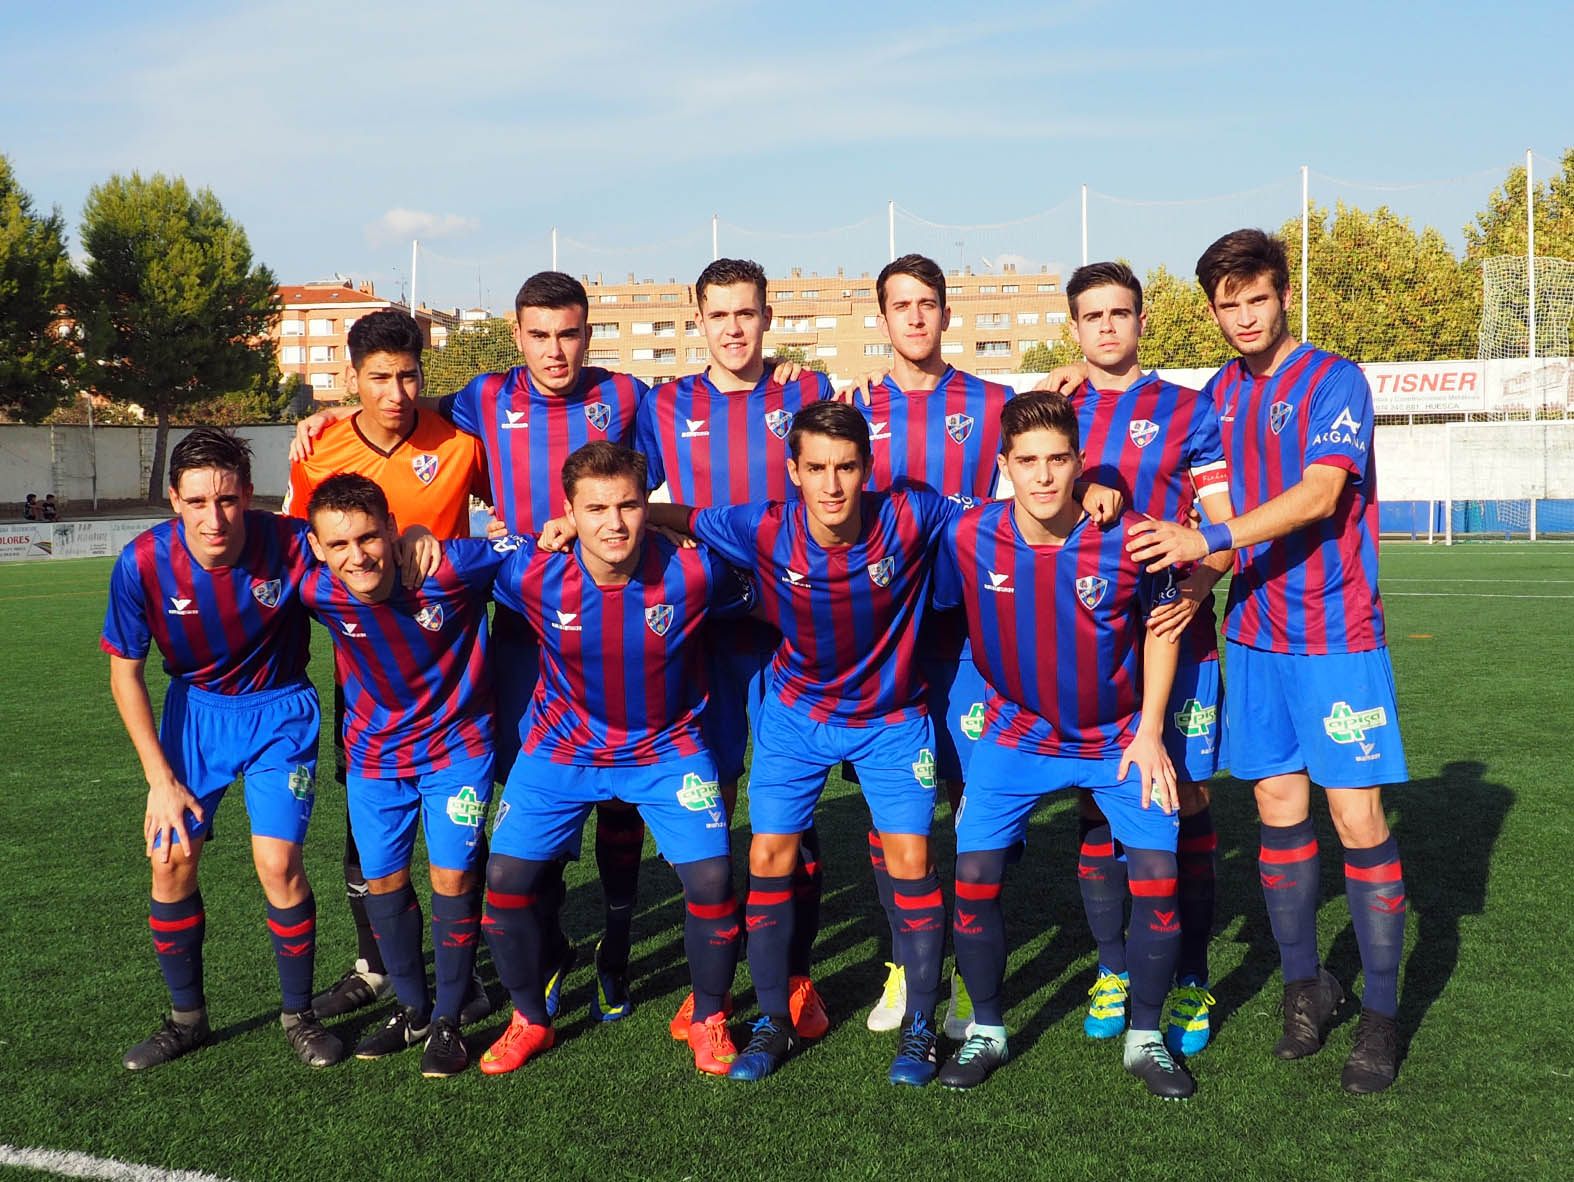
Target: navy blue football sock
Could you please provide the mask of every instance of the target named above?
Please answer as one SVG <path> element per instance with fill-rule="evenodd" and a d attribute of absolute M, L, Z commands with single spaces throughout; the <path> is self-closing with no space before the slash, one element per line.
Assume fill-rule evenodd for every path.
<path fill-rule="evenodd" d="M 1210 806 L 1197 813 L 1180 817 L 1178 844 L 1178 899 L 1181 927 L 1181 942 L 1176 972 L 1178 978 L 1194 978 L 1203 984 L 1209 981 L 1208 951 L 1215 910 L 1216 850 L 1217 840 Z"/>
<path fill-rule="evenodd" d="M 1107 821 L 1078 818 L 1081 837 L 1078 865 L 1078 882 L 1086 918 L 1098 948 L 1100 965 L 1117 974 L 1126 972 L 1125 924 L 1127 897 L 1127 865 L 1116 856 L 1113 838 Z"/>
<path fill-rule="evenodd" d="M 892 956 L 895 960 L 894 950 L 899 921 L 895 911 L 894 894 L 891 877 L 886 865 L 882 838 L 872 828 L 867 835 L 870 861 L 879 901 L 887 919 L 892 941 Z"/>
<path fill-rule="evenodd" d="M 1376 847 L 1344 850 L 1347 900 L 1360 952 L 1365 979 L 1362 1001 L 1363 1008 L 1391 1017 L 1397 1012 L 1398 971 L 1402 954 L 1407 911 L 1406 894 L 1397 842 L 1392 835 Z"/>
<path fill-rule="evenodd" d="M 202 945 L 205 933 L 205 912 L 201 894 L 199 890 L 182 900 L 167 903 L 150 898 L 149 924 L 161 972 L 171 996 L 173 1008 L 180 1011 L 192 1011 L 204 1008 Z"/>
<path fill-rule="evenodd" d="M 760 1010 L 765 1015 L 779 1016 L 788 1014 L 789 974 L 789 952 L 796 918 L 792 876 L 752 876 L 745 914 L 748 933 L 748 959 Z"/>
<path fill-rule="evenodd" d="M 356 933 L 358 958 L 366 961 L 369 973 L 384 974 L 387 970 L 381 958 L 381 952 L 366 909 L 366 899 L 369 889 L 360 864 L 359 852 L 346 803 L 346 821 L 343 872 L 347 901 Z"/>
<path fill-rule="evenodd" d="M 1000 994 L 1006 966 L 1006 944 L 1000 900 L 1007 850 L 971 851 L 959 854 L 956 863 L 956 894 L 952 934 L 957 966 L 973 1004 L 975 1024 L 1000 1028 L 1004 1024 Z"/>
<path fill-rule="evenodd" d="M 636 809 L 602 805 L 596 809 L 595 853 L 605 904 L 604 921 L 605 929 L 600 945 L 601 964 L 612 971 L 626 968 L 630 954 L 632 918 L 636 900 L 640 863 L 645 833 L 644 823 Z"/>
<path fill-rule="evenodd" d="M 812 827 L 800 835 L 799 863 L 794 868 L 792 879 L 794 926 L 788 953 L 789 976 L 811 976 L 813 945 L 819 933 L 822 884 L 819 837 L 816 830 Z"/>
<path fill-rule="evenodd" d="M 684 942 L 695 1000 L 694 1015 L 696 1020 L 703 1021 L 721 1011 L 735 973 L 739 950 L 739 929 L 737 903 L 732 886 L 730 857 L 717 857 L 676 865 L 675 869 L 683 883 L 686 906 Z"/>
<path fill-rule="evenodd" d="M 433 1018 L 448 1018 L 457 1021 L 472 979 L 478 943 L 480 911 L 475 891 L 455 896 L 440 894 L 434 890 L 432 895 L 431 924 L 436 984 L 436 999 L 433 1011 Z"/>
<path fill-rule="evenodd" d="M 945 910 L 937 872 L 931 870 L 924 877 L 916 879 L 892 878 L 894 902 L 899 921 L 894 947 L 895 961 L 904 968 L 907 991 L 907 1016 L 920 1015 L 931 1022 L 938 996 L 945 937 Z"/>
<path fill-rule="evenodd" d="M 554 868 L 560 869 L 560 863 L 520 859 L 494 852 L 489 860 L 486 873 L 485 913 L 481 924 L 501 983 L 508 992 L 517 1011 L 533 1024 L 551 1024 L 546 1013 L 542 967 L 543 924 L 540 897 L 552 888 Z"/>
<path fill-rule="evenodd" d="M 276 908 L 271 903 L 266 906 L 267 923 L 275 953 L 277 969 L 281 985 L 283 1011 L 294 1013 L 309 1009 L 313 990 L 316 909 L 314 897 L 310 893 L 302 903 L 289 908 Z"/>
<path fill-rule="evenodd" d="M 431 1004 L 422 952 L 423 918 L 413 886 L 408 884 L 387 894 L 370 894 L 367 899 L 367 910 L 380 945 L 387 972 L 400 1003 L 425 1015 L 430 1013 Z"/>
<path fill-rule="evenodd" d="M 1283 980 L 1287 982 L 1316 978 L 1320 964 L 1317 945 L 1316 914 L 1320 884 L 1320 862 L 1314 824 L 1309 818 L 1293 825 L 1280 827 L 1261 824 L 1260 877 L 1270 923 L 1280 952 Z"/>
<path fill-rule="evenodd" d="M 1176 856 L 1172 851 L 1137 849 L 1126 847 L 1132 910 L 1125 956 L 1129 975 L 1129 1028 L 1137 1030 L 1157 1030 L 1165 999 L 1174 976 L 1181 935 L 1178 904 Z"/>

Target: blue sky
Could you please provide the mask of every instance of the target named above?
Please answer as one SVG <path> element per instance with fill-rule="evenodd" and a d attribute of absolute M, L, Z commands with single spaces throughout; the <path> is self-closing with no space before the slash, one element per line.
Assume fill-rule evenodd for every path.
<path fill-rule="evenodd" d="M 1356 4 L 1226 6 L 1166 4 L 625 3 L 552 6 L 472 0 L 460 5 L 272 1 L 265 5 L 79 3 L 68 28 L 56 9 L 33 4 L 9 17 L 0 57 L 10 111 L 0 145 L 37 204 L 61 206 L 74 233 L 88 189 L 114 172 L 176 173 L 213 190 L 248 231 L 255 254 L 288 283 L 339 273 L 373 278 L 384 295 L 409 283 L 411 236 L 423 239 L 418 294 L 439 304 L 507 306 L 520 280 L 550 263 L 550 227 L 560 228 L 560 265 L 576 273 L 690 279 L 710 257 L 710 215 L 722 217 L 721 252 L 757 257 L 771 269 L 874 271 L 886 261 L 886 200 L 898 202 L 897 250 L 926 249 L 947 265 L 1074 265 L 1080 258 L 1079 185 L 1089 185 L 1090 254 L 1185 269 L 1214 235 L 1244 223 L 1275 225 L 1299 212 L 1299 166 L 1311 166 L 1313 201 L 1388 205 L 1460 242 L 1460 229 L 1528 146 L 1544 173 L 1574 141 L 1574 80 L 1554 58 L 1574 37 L 1574 11 L 1564 4 Z"/>

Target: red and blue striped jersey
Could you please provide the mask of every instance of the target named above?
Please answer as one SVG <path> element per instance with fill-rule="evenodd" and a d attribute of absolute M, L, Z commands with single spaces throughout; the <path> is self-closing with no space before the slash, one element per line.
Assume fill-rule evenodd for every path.
<path fill-rule="evenodd" d="M 933 391 L 902 391 L 889 376 L 871 390 L 871 403 L 866 407 L 858 397 L 852 402 L 868 419 L 874 464 L 867 487 L 872 490 L 890 489 L 904 483 L 917 483 L 941 494 L 983 501 L 995 497 L 998 475 L 996 459 L 1001 447 L 1000 415 L 1013 390 L 949 367 Z"/>
<path fill-rule="evenodd" d="M 1214 404 L 1196 391 L 1164 381 L 1153 373 L 1146 373 L 1124 391 L 1099 390 L 1086 382 L 1073 394 L 1085 464 L 1083 479 L 1120 491 L 1130 511 L 1160 520 L 1186 522 L 1194 501 L 1213 490 L 1228 493 L 1228 474 Z M 1182 661 L 1217 660 L 1217 627 L 1210 593 L 1183 637 Z"/>
<path fill-rule="evenodd" d="M 925 489 L 910 487 L 888 493 L 862 493 L 862 533 L 855 545 L 826 549 L 811 537 L 802 501 L 699 509 L 691 515 L 690 530 L 738 567 L 758 573 L 762 617 L 782 631 L 783 641 L 772 660 L 771 691 L 785 705 L 819 721 L 859 727 L 921 717 L 923 684 L 915 668 L 915 639 L 925 613 L 930 589 L 935 549 L 947 522 L 962 510 L 955 502 Z"/>
<path fill-rule="evenodd" d="M 440 400 L 440 412 L 455 425 L 483 440 L 497 517 L 514 533 L 540 532 L 548 521 L 562 513 L 564 499 L 560 476 L 563 463 L 572 452 L 587 443 L 601 439 L 630 444 L 638 404 L 648 390 L 643 383 L 628 375 L 591 367 L 583 369 L 577 391 L 566 398 L 538 391 L 523 365 L 501 373 L 480 374 L 459 391 Z"/>
<path fill-rule="evenodd" d="M 936 565 L 935 603 L 966 608 L 974 662 L 990 687 L 983 740 L 1039 754 L 1100 759 L 1119 754 L 1131 742 L 1140 721 L 1143 623 L 1151 609 L 1177 595 L 1172 571 L 1149 574 L 1125 552 L 1125 529 L 1142 518 L 1129 512 L 1114 526 L 1102 531 L 1085 515 L 1061 546 L 1033 546 L 1023 540 L 1013 515 L 1014 501 L 997 501 L 967 511 L 949 528 Z"/>
<path fill-rule="evenodd" d="M 831 396 L 835 392 L 825 375 L 806 370 L 798 380 L 781 385 L 768 373 L 749 392 L 720 392 L 705 373 L 690 375 L 655 388 L 639 405 L 634 446 L 648 457 L 648 486 L 652 491 L 667 483 L 672 502 L 701 508 L 795 498 L 798 492 L 787 475 L 787 436 L 794 415 L 805 405 Z"/>
<path fill-rule="evenodd" d="M 486 622 L 494 575 L 511 549 L 478 538 L 447 541 L 438 570 L 414 590 L 397 583 L 389 599 L 372 605 L 355 598 L 321 563 L 313 567 L 301 589 L 302 603 L 325 625 L 333 640 L 337 681 L 343 686 L 345 703 L 344 742 L 350 771 L 367 779 L 393 779 L 423 774 L 492 752 L 494 698 Z"/>
<path fill-rule="evenodd" d="M 545 553 L 527 536 L 499 572 L 493 593 L 499 604 L 522 614 L 540 639 L 542 672 L 520 726 L 522 751 L 563 764 L 598 766 L 644 766 L 704 750 L 698 722 L 708 697 L 696 634 L 708 616 L 745 613 L 753 605 L 753 585 L 708 548 L 681 549 L 652 532 L 645 537 L 638 570 L 627 585 L 603 587 L 594 583 L 579 557 L 578 544 L 570 552 Z"/>
<path fill-rule="evenodd" d="M 1226 364 L 1204 389 L 1215 402 L 1228 463 L 1233 507 L 1238 514 L 1254 509 L 1298 483 L 1309 465 L 1330 464 L 1350 473 L 1332 515 L 1286 537 L 1237 550 L 1226 612 L 1225 636 L 1238 643 L 1268 651 L 1310 654 L 1368 651 L 1385 645 L 1383 609 L 1378 589 L 1378 507 L 1372 396 L 1366 378 L 1354 363 L 1303 343 L 1288 356 L 1275 374 L 1257 380 L 1240 358 Z"/>
<path fill-rule="evenodd" d="M 145 659 L 154 643 L 160 649 L 166 674 L 201 690 L 228 695 L 265 691 L 296 683 L 304 677 L 308 660 L 309 622 L 298 595 L 308 564 L 305 522 L 250 509 L 244 515 L 245 543 L 234 565 L 205 570 L 186 547 L 184 525 L 178 518 L 158 524 L 137 536 L 121 551 L 112 573 L 101 646 L 106 653 L 132 660 Z"/>

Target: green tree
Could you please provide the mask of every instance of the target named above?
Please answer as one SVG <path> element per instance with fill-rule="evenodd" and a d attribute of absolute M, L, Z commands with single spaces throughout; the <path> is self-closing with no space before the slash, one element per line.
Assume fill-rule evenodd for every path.
<path fill-rule="evenodd" d="M 1161 265 L 1148 272 L 1143 285 L 1146 330 L 1139 344 L 1139 362 L 1144 369 L 1221 366 L 1233 353 L 1208 315 L 1208 301 L 1195 279 L 1178 275 Z"/>
<path fill-rule="evenodd" d="M 1046 373 L 1062 365 L 1082 362 L 1083 358 L 1080 350 L 1071 339 L 1068 330 L 1053 346 L 1037 342 L 1021 354 L 1017 373 Z"/>
<path fill-rule="evenodd" d="M 1522 165 L 1511 168 L 1503 183 L 1490 194 L 1486 205 L 1464 229 L 1467 260 L 1478 266 L 1483 258 L 1498 255 L 1525 255 L 1527 247 L 1526 172 Z M 1559 171 L 1535 185 L 1536 255 L 1574 260 L 1574 146 L 1565 150 Z"/>
<path fill-rule="evenodd" d="M 190 190 L 183 179 L 156 174 L 146 181 L 134 171 L 129 178 L 117 175 L 90 191 L 83 213 L 82 244 L 88 255 L 83 298 L 86 355 L 96 364 L 93 385 L 116 400 L 139 403 L 155 417 L 157 427 L 147 500 L 155 504 L 162 498 L 168 430 L 177 412 L 217 396 L 256 388 L 259 380 L 273 372 L 273 345 L 267 333 L 280 312 L 275 279 L 268 267 L 254 263 L 244 228 L 228 217 L 211 190 Z"/>
<path fill-rule="evenodd" d="M 64 221 L 57 208 L 46 217 L 35 213 L 30 196 L 17 185 L 9 160 L 0 155 L 0 416 L 34 423 L 71 400 L 74 390 L 71 379 L 76 355 L 69 314 L 73 300 L 73 274 L 65 243 Z"/>
<path fill-rule="evenodd" d="M 228 426 L 295 422 L 311 404 L 310 389 L 300 374 L 295 373 L 282 378 L 275 365 L 271 371 L 260 376 L 250 389 L 229 393 L 182 407 L 176 418 L 184 425 L 206 424 Z"/>
<path fill-rule="evenodd" d="M 796 363 L 806 369 L 821 373 L 830 373 L 827 364 L 821 358 L 810 359 L 805 348 L 801 346 L 782 346 L 774 350 L 773 354 L 765 358 L 766 367 L 768 371 L 777 364 Z"/>
<path fill-rule="evenodd" d="M 504 371 L 524 363 L 513 337 L 513 321 L 506 318 L 495 318 L 450 330 L 446 345 L 440 349 L 426 351 L 423 357 L 424 383 L 424 396 L 439 397 L 456 392 L 478 374 Z"/>

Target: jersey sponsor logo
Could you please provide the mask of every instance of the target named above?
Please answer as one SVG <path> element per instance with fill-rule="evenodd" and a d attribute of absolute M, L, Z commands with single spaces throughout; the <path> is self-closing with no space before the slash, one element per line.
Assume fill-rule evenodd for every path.
<path fill-rule="evenodd" d="M 1084 576 L 1076 579 L 1075 588 L 1078 599 L 1084 606 L 1090 610 L 1094 609 L 1101 601 L 1108 587 L 1108 579 L 1098 576 Z"/>
<path fill-rule="evenodd" d="M 551 622 L 551 626 L 561 631 L 570 632 L 579 632 L 583 630 L 582 626 L 572 622 L 578 618 L 578 613 L 568 612 L 557 610 L 555 614 L 557 619 Z"/>
<path fill-rule="evenodd" d="M 1270 406 L 1269 423 L 1270 429 L 1275 436 L 1279 435 L 1293 413 L 1294 407 L 1289 403 L 1282 401 L 1277 401 Z"/>
<path fill-rule="evenodd" d="M 440 466 L 440 461 L 437 455 L 430 453 L 423 453 L 412 457 L 411 463 L 414 474 L 423 484 L 430 484 L 437 474 Z"/>
<path fill-rule="evenodd" d="M 193 601 L 188 598 L 171 597 L 170 602 L 172 606 L 167 610 L 167 614 L 178 616 L 197 615 L 199 610 L 190 606 Z"/>
<path fill-rule="evenodd" d="M 998 572 L 991 570 L 988 574 L 989 582 L 985 585 L 984 589 L 992 592 L 1004 594 L 1014 594 L 1014 588 L 1010 584 L 1010 572 Z"/>
<path fill-rule="evenodd" d="M 774 409 L 766 413 L 764 420 L 767 427 L 777 438 L 785 438 L 790 428 L 793 415 L 785 409 Z"/>
<path fill-rule="evenodd" d="M 1359 711 L 1352 709 L 1346 701 L 1337 701 L 1331 706 L 1330 714 L 1322 720 L 1325 732 L 1333 742 L 1343 745 L 1360 743 L 1367 754 L 1359 759 L 1377 758 L 1367 748 L 1366 740 L 1368 731 L 1386 726 L 1388 721 L 1385 708 L 1381 706 Z"/>
<path fill-rule="evenodd" d="M 517 535 L 509 535 L 498 539 L 492 543 L 492 549 L 496 552 L 502 554 L 518 550 L 523 540 Z"/>
<path fill-rule="evenodd" d="M 976 742 L 980 739 L 985 729 L 986 717 L 986 710 L 984 702 L 973 702 L 965 715 L 960 716 L 959 723 L 962 733 L 969 739 Z"/>
<path fill-rule="evenodd" d="M 505 421 L 500 424 L 501 429 L 505 430 L 522 429 L 528 428 L 528 421 L 525 417 L 526 411 L 519 411 L 505 410 Z"/>
<path fill-rule="evenodd" d="M 960 444 L 964 443 L 970 435 L 975 422 L 973 417 L 964 413 L 954 413 L 946 416 L 945 423 L 947 435 L 953 442 Z"/>
<path fill-rule="evenodd" d="M 586 418 L 590 425 L 599 431 L 605 432 L 611 420 L 611 407 L 603 401 L 598 401 L 585 405 L 585 412 Z"/>
<path fill-rule="evenodd" d="M 510 810 L 510 803 L 505 799 L 500 805 L 496 815 L 493 827 L 494 835 L 501 827 Z"/>
<path fill-rule="evenodd" d="M 980 503 L 970 495 L 956 493 L 952 494 L 947 494 L 947 499 L 959 505 L 965 509 L 971 509 Z"/>
<path fill-rule="evenodd" d="M 674 608 L 671 604 L 662 603 L 646 608 L 644 614 L 647 625 L 654 634 L 659 637 L 665 636 L 671 626 L 674 616 Z"/>
<path fill-rule="evenodd" d="M 701 420 L 685 419 L 686 429 L 680 434 L 680 438 L 688 439 L 702 437 L 709 437 L 710 433 L 705 427 L 707 420 Z"/>
<path fill-rule="evenodd" d="M 689 772 L 684 775 L 681 786 L 675 795 L 678 803 L 691 812 L 703 812 L 720 809 L 721 805 L 717 781 L 706 781 L 697 773 Z"/>
<path fill-rule="evenodd" d="M 366 632 L 361 629 L 359 624 L 353 620 L 341 620 L 339 622 L 343 635 L 349 638 L 366 638 Z"/>
<path fill-rule="evenodd" d="M 887 421 L 873 422 L 870 425 L 870 437 L 871 441 L 886 439 L 890 438 L 890 434 L 887 429 L 888 425 Z"/>
<path fill-rule="evenodd" d="M 1144 448 L 1158 436 L 1160 429 L 1159 425 L 1151 420 L 1141 419 L 1130 422 L 1128 429 L 1129 437 L 1134 445 L 1140 449 Z"/>
<path fill-rule="evenodd" d="M 1361 424 L 1353 418 L 1347 406 L 1340 413 L 1328 429 L 1315 435 L 1309 442 L 1313 445 L 1323 445 L 1328 444 L 1350 446 L 1360 451 L 1366 451 L 1366 445 L 1359 435 Z"/>
<path fill-rule="evenodd" d="M 305 765 L 297 765 L 291 772 L 288 779 L 288 787 L 291 793 L 297 800 L 304 801 L 312 800 L 314 793 L 314 779 L 313 770 Z"/>
<path fill-rule="evenodd" d="M 807 575 L 789 567 L 780 580 L 795 588 L 805 588 L 809 587 Z"/>
<path fill-rule="evenodd" d="M 934 790 L 937 781 L 935 757 L 929 748 L 920 749 L 917 760 L 911 765 L 913 773 L 918 784 L 926 790 Z"/>
<path fill-rule="evenodd" d="M 417 624 L 427 631 L 437 632 L 442 628 L 445 618 L 444 610 L 441 604 L 432 604 L 420 610 L 414 617 Z"/>
<path fill-rule="evenodd" d="M 1361 424 L 1353 418 L 1349 407 L 1345 407 L 1338 415 L 1331 426 L 1331 430 L 1337 431 L 1343 428 L 1352 433 L 1358 433 L 1361 429 Z"/>
<path fill-rule="evenodd" d="M 869 577 L 875 586 L 883 588 L 890 584 L 894 575 L 895 563 L 894 557 L 886 556 L 876 563 L 867 565 Z"/>
<path fill-rule="evenodd" d="M 456 825 L 472 828 L 477 828 L 484 822 L 487 802 L 480 799 L 474 787 L 466 785 L 447 800 L 445 808 L 450 821 Z"/>
<path fill-rule="evenodd" d="M 1176 600 L 1179 596 L 1179 589 L 1173 577 L 1173 570 L 1165 571 L 1166 581 L 1162 586 L 1155 589 L 1154 600 L 1155 605 L 1162 605 Z"/>
<path fill-rule="evenodd" d="M 251 592 L 255 600 L 264 607 L 273 608 L 278 604 L 282 590 L 282 582 L 278 578 L 262 582 L 254 583 Z"/>
<path fill-rule="evenodd" d="M 1198 737 L 1206 735 L 1216 723 L 1217 715 L 1217 707 L 1213 705 L 1204 706 L 1196 698 L 1188 698 L 1179 710 L 1173 716 L 1174 724 L 1179 733 L 1187 737 Z"/>

